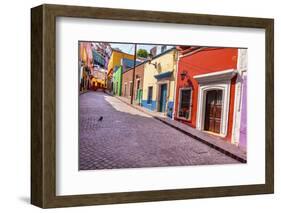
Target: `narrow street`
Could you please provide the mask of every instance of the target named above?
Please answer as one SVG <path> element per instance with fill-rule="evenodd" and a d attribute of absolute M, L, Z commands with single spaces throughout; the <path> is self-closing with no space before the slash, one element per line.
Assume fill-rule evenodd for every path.
<path fill-rule="evenodd" d="M 150 116 L 131 107 L 114 97 L 108 95 L 102 92 L 89 92 L 80 95 L 79 146 L 79 170 L 123 168 L 157 167 L 164 166 L 208 165 L 213 164 L 224 164 L 239 163 L 239 162 L 204 144 L 155 119 Z"/>

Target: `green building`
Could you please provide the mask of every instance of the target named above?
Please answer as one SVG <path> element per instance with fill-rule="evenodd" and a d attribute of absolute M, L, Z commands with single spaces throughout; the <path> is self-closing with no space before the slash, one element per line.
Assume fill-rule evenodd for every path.
<path fill-rule="evenodd" d="M 113 94 L 116 95 L 121 96 L 122 94 L 122 73 L 129 69 L 133 68 L 134 64 L 134 61 L 126 58 L 123 58 L 121 61 L 121 65 L 119 66 L 115 66 L 113 72 Z M 136 65 L 140 63 L 141 62 L 136 61 Z"/>
<path fill-rule="evenodd" d="M 121 96 L 122 80 L 122 66 L 117 66 L 114 68 L 113 79 L 113 94 L 116 95 Z"/>

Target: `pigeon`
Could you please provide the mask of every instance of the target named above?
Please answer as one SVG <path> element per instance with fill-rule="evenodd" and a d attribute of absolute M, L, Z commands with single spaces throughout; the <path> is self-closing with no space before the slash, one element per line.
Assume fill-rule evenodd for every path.
<path fill-rule="evenodd" d="M 103 120 L 103 116 L 99 116 L 101 117 L 97 120 L 99 121 L 102 121 Z"/>

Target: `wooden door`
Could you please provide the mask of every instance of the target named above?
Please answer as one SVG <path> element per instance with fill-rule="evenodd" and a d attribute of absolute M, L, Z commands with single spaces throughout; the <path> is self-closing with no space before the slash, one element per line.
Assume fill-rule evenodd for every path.
<path fill-rule="evenodd" d="M 210 90 L 212 91 L 208 91 L 206 95 L 206 104 L 205 119 L 204 130 L 210 131 L 216 133 L 220 133 L 221 120 L 222 106 L 222 90 Z"/>

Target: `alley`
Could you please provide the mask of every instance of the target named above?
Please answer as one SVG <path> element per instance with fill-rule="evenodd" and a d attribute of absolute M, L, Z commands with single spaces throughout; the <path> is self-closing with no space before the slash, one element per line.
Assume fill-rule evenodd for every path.
<path fill-rule="evenodd" d="M 80 107 L 79 128 L 79 170 L 101 169 L 124 168 L 132 168 L 170 166 L 203 165 L 239 163 L 239 162 L 204 144 L 188 136 L 136 109 L 131 107 L 117 99 L 102 92 L 88 92 L 79 96 Z"/>

